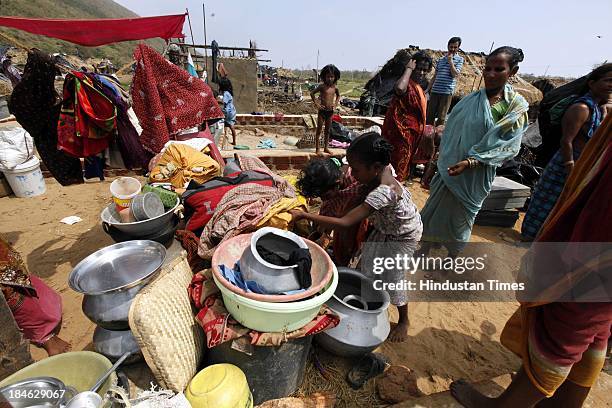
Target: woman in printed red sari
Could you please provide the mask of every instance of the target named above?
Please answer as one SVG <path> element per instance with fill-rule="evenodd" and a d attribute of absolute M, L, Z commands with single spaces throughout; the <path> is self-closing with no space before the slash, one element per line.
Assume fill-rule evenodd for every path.
<path fill-rule="evenodd" d="M 522 367 L 507 389 L 497 398 L 486 397 L 462 379 L 451 384 L 451 393 L 464 407 L 581 407 L 604 366 L 612 322 L 612 306 L 609 273 L 612 266 L 612 219 L 609 215 L 612 198 L 612 117 L 607 117 L 586 146 L 569 175 L 561 194 L 530 250 L 531 256 L 521 267 L 521 279 L 532 293 L 508 321 L 501 335 L 501 343 L 522 359 Z"/>
<path fill-rule="evenodd" d="M 432 59 L 423 50 L 415 53 L 406 65 L 405 71 L 396 83 L 394 89 L 395 94 L 387 111 L 382 130 L 382 135 L 394 148 L 391 159 L 391 163 L 395 170 L 399 181 L 406 180 L 410 172 L 410 166 L 411 160 L 419 145 L 425 127 L 427 104 L 423 85 L 426 85 L 426 74 L 432 69 Z"/>
<path fill-rule="evenodd" d="M 71 348 L 69 344 L 57 336 L 61 326 L 62 312 L 61 297 L 36 276 L 30 275 L 19 253 L 13 249 L 11 245 L 0 236 L 0 288 L 18 326 L 25 338 L 37 346 L 45 349 L 50 356 L 68 351 Z"/>

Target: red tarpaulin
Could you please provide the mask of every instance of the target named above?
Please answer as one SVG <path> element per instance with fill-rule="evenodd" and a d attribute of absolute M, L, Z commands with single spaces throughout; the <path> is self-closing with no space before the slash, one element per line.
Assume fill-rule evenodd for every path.
<path fill-rule="evenodd" d="M 0 17 L 0 26 L 14 28 L 36 34 L 60 39 L 84 46 L 96 46 L 123 41 L 140 40 L 159 37 L 166 40 L 173 38 L 183 38 L 182 30 L 186 14 L 176 15 L 136 18 L 114 19 L 36 19 L 16 17 Z"/>

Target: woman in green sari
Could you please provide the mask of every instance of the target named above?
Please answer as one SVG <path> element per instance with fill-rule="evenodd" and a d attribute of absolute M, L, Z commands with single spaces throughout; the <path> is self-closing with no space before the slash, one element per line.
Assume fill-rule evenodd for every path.
<path fill-rule="evenodd" d="M 508 84 L 509 78 L 515 75 L 518 70 L 518 63 L 524 59 L 522 50 L 511 47 L 501 47 L 492 52 L 487 58 L 485 68 L 483 73 L 485 88 L 464 97 L 454 108 L 449 116 L 440 147 L 438 163 L 438 172 L 431 182 L 430 196 L 421 212 L 421 216 L 424 226 L 422 251 L 426 253 L 432 243 L 442 244 L 446 246 L 451 256 L 456 256 L 469 240 L 475 218 L 491 188 L 497 168 L 505 161 L 512 158 L 519 153 L 522 135 L 528 124 L 528 102 Z"/>

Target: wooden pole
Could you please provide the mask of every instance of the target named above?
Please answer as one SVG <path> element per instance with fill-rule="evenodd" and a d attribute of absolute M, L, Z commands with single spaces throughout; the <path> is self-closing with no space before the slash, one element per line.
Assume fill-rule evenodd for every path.
<path fill-rule="evenodd" d="M 264 49 L 241 47 L 232 47 L 218 46 L 219 50 L 240 51 L 251 51 L 262 52 L 266 52 L 270 51 L 268 49 Z M 213 47 L 209 45 L 193 44 L 193 45 L 185 44 L 185 46 L 195 48 L 213 49 L 211 48 Z"/>
<path fill-rule="evenodd" d="M 192 40 L 192 45 L 195 45 L 195 40 L 193 34 L 192 27 L 190 19 L 190 16 L 188 8 L 186 8 L 186 10 L 188 21 L 190 32 L 190 33 Z M 195 70 L 195 67 L 194 68 Z"/>
<path fill-rule="evenodd" d="M 204 45 L 207 45 L 207 37 L 206 22 L 206 18 L 205 5 L 203 2 L 202 6 L 203 10 L 203 18 L 204 38 Z M 208 84 L 208 74 L 207 57 L 208 59 L 207 52 L 207 48 L 204 48 L 205 52 L 205 70 L 207 74 L 206 81 Z"/>

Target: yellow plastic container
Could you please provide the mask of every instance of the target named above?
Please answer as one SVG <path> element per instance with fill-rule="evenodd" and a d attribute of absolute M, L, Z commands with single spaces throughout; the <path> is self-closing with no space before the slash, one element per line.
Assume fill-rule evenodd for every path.
<path fill-rule="evenodd" d="M 193 377 L 186 389 L 185 395 L 193 408 L 253 408 L 253 400 L 246 377 L 242 370 L 236 366 L 231 364 L 216 364 L 205 368 Z"/>

